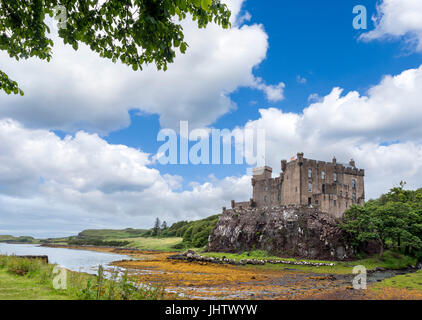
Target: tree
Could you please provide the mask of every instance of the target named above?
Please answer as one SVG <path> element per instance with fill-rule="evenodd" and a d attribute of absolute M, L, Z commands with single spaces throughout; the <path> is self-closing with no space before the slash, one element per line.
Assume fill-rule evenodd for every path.
<path fill-rule="evenodd" d="M 158 217 L 157 217 L 155 221 L 154 228 L 153 226 L 152 234 L 153 236 L 157 236 L 159 235 L 161 230 L 160 227 L 160 221 Z"/>
<path fill-rule="evenodd" d="M 164 220 L 161 226 L 161 230 L 163 230 L 163 231 L 167 229 L 168 228 L 166 220 L 165 222 Z"/>
<path fill-rule="evenodd" d="M 356 248 L 368 241 L 376 241 L 380 247 L 380 255 L 382 255 L 386 247 L 402 251 L 403 247 L 406 254 L 414 254 L 422 249 L 422 189 L 414 191 L 404 189 L 404 183 L 400 183 L 400 187 L 392 188 L 389 193 L 383 195 L 377 200 L 373 200 L 366 203 L 364 207 L 358 206 L 353 206 L 345 212 L 345 218 L 343 222 L 340 226 L 348 235 L 350 243 Z"/>
<path fill-rule="evenodd" d="M 57 18 L 66 16 L 65 21 L 60 21 L 64 27 L 59 28 L 59 37 L 63 39 L 64 43 L 70 45 L 77 51 L 80 44 L 85 44 L 101 57 L 117 61 L 132 67 L 135 71 L 142 68 L 145 64 L 155 63 L 158 69 L 167 70 L 167 64 L 174 61 L 176 47 L 182 54 L 186 52 L 188 45 L 184 40 L 183 29 L 179 22 L 190 16 L 197 22 L 199 28 L 205 27 L 212 21 L 227 29 L 230 25 L 229 19 L 231 14 L 226 5 L 217 0 L 60 0 L 0 0 L 0 50 L 5 50 L 11 58 L 18 60 L 33 57 L 49 61 L 52 57 L 53 42 L 48 36 L 50 30 L 45 20 L 48 16 Z M 0 90 L 4 90 L 8 94 L 23 94 L 17 83 L 0 70 Z"/>

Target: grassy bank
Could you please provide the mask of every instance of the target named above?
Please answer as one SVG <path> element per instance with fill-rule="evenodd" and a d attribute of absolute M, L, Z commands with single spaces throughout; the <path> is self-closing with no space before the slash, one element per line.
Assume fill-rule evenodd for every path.
<path fill-rule="evenodd" d="M 422 292 L 422 270 L 416 272 L 403 275 L 396 276 L 392 278 L 386 279 L 376 284 L 373 288 L 377 289 L 394 288 L 401 289 L 416 290 Z"/>
<path fill-rule="evenodd" d="M 12 256 L 0 256 L 0 300 L 6 300 L 22 299 L 27 300 L 124 300 L 154 300 L 166 297 L 163 287 L 147 287 L 140 284 L 134 284 L 129 276 L 125 274 L 118 278 L 118 272 L 114 272 L 109 279 L 106 279 L 102 267 L 100 267 L 96 276 L 83 273 L 66 271 L 66 289 L 54 289 L 53 282 L 56 276 L 53 272 L 55 265 L 45 263 L 40 260 L 33 260 Z"/>
<path fill-rule="evenodd" d="M 411 266 L 415 266 L 418 261 L 414 258 L 390 251 L 386 251 L 382 257 L 376 256 L 364 259 L 345 262 L 335 262 L 334 266 L 318 266 L 301 265 L 279 264 L 269 264 L 258 266 L 253 266 L 252 268 L 259 268 L 277 270 L 283 270 L 288 269 L 316 273 L 349 274 L 351 274 L 354 267 L 358 265 L 365 266 L 367 270 L 375 270 L 376 268 L 395 269 L 403 269 Z M 288 258 L 282 258 L 271 255 L 264 251 L 256 250 L 257 251 L 245 252 L 240 254 L 222 253 L 201 253 L 201 255 L 221 258 L 225 257 L 229 259 L 234 259 L 238 261 L 245 259 L 257 259 L 280 260 L 298 262 L 300 261 L 329 263 L 333 261 L 312 260 Z M 244 266 L 248 269 L 252 266 Z"/>
<path fill-rule="evenodd" d="M 177 251 L 174 247 L 183 242 L 183 238 L 177 237 L 161 238 L 145 237 L 141 237 L 137 238 L 126 238 L 121 240 L 130 242 L 127 247 L 139 249 L 144 250 L 148 250 L 171 251 Z"/>

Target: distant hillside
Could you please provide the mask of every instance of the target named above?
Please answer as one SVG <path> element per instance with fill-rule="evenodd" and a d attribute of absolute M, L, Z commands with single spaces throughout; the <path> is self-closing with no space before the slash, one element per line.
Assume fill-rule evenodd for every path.
<path fill-rule="evenodd" d="M 219 215 L 215 215 L 207 218 L 195 221 L 180 221 L 173 224 L 170 227 L 157 229 L 153 228 L 148 230 L 142 229 L 132 229 L 130 228 L 122 230 L 100 229 L 91 229 L 82 231 L 75 237 L 70 237 L 68 241 L 69 244 L 81 245 L 85 244 L 94 245 L 99 245 L 122 246 L 133 245 L 136 238 L 183 238 L 183 242 L 179 243 L 175 248 L 181 249 L 186 247 L 202 247 L 206 245 L 208 241 L 208 238 L 219 219 Z"/>
<path fill-rule="evenodd" d="M 78 239 L 94 239 L 99 240 L 116 239 L 120 239 L 140 237 L 149 231 L 145 229 L 136 229 L 128 228 L 120 230 L 114 229 L 88 229 L 81 232 L 75 237 Z"/>
<path fill-rule="evenodd" d="M 29 236 L 24 236 L 16 237 L 9 235 L 0 235 L 0 242 L 15 243 L 35 243 L 39 242 L 34 238 Z"/>

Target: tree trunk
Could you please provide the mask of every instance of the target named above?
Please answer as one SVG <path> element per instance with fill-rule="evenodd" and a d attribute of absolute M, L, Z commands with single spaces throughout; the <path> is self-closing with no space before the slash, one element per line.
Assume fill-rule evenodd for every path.
<path fill-rule="evenodd" d="M 384 245 L 382 241 L 381 240 L 379 241 L 380 245 L 380 253 L 379 255 L 381 258 L 384 252 Z"/>

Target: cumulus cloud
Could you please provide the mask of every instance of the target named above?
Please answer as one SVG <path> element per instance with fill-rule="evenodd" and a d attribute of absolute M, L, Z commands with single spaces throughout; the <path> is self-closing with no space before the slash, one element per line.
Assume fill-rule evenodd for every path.
<path fill-rule="evenodd" d="M 281 100 L 283 85 L 267 85 L 253 76 L 253 68 L 260 64 L 265 57 L 268 49 L 268 36 L 261 24 L 243 25 L 249 16 L 241 10 L 244 0 L 232 0 L 227 2 L 232 12 L 232 28 L 227 31 L 212 23 L 205 29 L 198 29 L 196 22 L 188 20 L 183 22 L 185 37 L 189 45 L 186 55 L 179 54 L 167 72 L 158 72 L 153 64 L 148 66 L 142 71 L 134 72 L 129 67 L 100 58 L 83 45 L 76 53 L 71 47 L 63 45 L 62 40 L 55 37 L 53 60 L 49 63 L 33 59 L 17 62 L 9 58 L 4 52 L 0 54 L 0 65 L 14 79 L 18 80 L 25 93 L 24 97 L 10 96 L 0 93 L 0 118 L 8 117 L 18 120 L 26 126 L 36 128 L 58 129 L 73 133 L 81 129 L 103 133 L 129 126 L 130 120 L 128 111 L 132 109 L 159 115 L 161 126 L 176 128 L 180 120 L 189 120 L 192 126 L 201 127 L 210 125 L 222 115 L 238 107 L 228 95 L 240 87 L 252 87 L 263 91 L 270 101 Z"/>
<path fill-rule="evenodd" d="M 0 120 L 0 206 L 1 210 L 0 221 L 3 230 L 13 230 L 19 226 L 19 231 L 40 229 L 40 235 L 52 234 L 54 230 L 71 234 L 88 227 L 146 227 L 152 225 L 156 216 L 169 222 L 184 219 L 195 219 L 217 213 L 233 199 L 246 201 L 251 196 L 250 176 L 230 177 L 219 180 L 211 175 L 206 183 L 191 182 L 188 190 L 182 190 L 182 177 L 160 173 L 154 166 L 153 155 L 126 146 L 110 144 L 97 135 L 79 131 L 74 136 L 60 137 L 48 130 L 27 128 L 15 120 Z M 300 113 L 287 113 L 275 108 L 261 109 L 259 119 L 249 121 L 242 127 L 235 129 L 235 134 L 244 129 L 265 129 L 266 135 L 267 163 L 274 168 L 274 172 L 279 171 L 281 159 L 289 159 L 299 151 L 304 151 L 307 157 L 329 161 L 335 155 L 339 162 L 347 163 L 351 157 L 355 159 L 358 167 L 366 169 L 366 185 L 367 199 L 378 196 L 403 180 L 407 181 L 410 187 L 419 187 L 422 179 L 422 129 L 420 125 L 422 114 L 420 106 L 422 87 L 422 67 L 408 70 L 394 76 L 385 76 L 380 83 L 369 89 L 365 96 L 355 91 L 345 93 L 341 88 L 334 88 L 331 93 L 311 104 Z"/>
<path fill-rule="evenodd" d="M 230 177 L 201 184 L 193 184 L 189 190 L 181 190 L 182 177 L 169 175 L 161 175 L 157 169 L 151 167 L 151 155 L 123 145 L 111 145 L 97 135 L 81 131 L 62 139 L 50 131 L 39 129 L 29 129 L 14 120 L 0 120 L 0 144 L 2 148 L 0 155 L 0 223 L 3 229 L 11 231 L 18 226 L 20 233 L 31 227 L 42 235 L 67 232 L 71 233 L 89 227 L 127 227 L 131 226 L 148 227 L 152 225 L 155 217 L 172 222 L 183 219 L 195 219 L 218 213 L 233 199 L 250 199 L 250 177 Z"/>
<path fill-rule="evenodd" d="M 339 88 L 334 88 L 331 93 L 305 108 L 301 114 L 284 112 L 274 108 L 260 110 L 260 119 L 249 121 L 244 127 L 248 129 L 264 129 L 266 133 L 266 157 L 268 164 L 275 168 L 275 172 L 279 172 L 281 159 L 289 159 L 300 151 L 306 152 L 306 157 L 330 161 L 334 155 L 340 162 L 347 163 L 353 157 L 359 167 L 366 169 L 367 197 L 377 197 L 402 180 L 407 181 L 411 187 L 421 187 L 422 173 L 422 128 L 420 124 L 422 113 L 420 106 L 422 87 L 422 65 L 420 68 L 407 70 L 396 76 L 386 76 L 380 83 L 369 90 L 366 96 L 354 91 L 345 93 Z"/>
<path fill-rule="evenodd" d="M 276 85 L 269 85 L 265 84 L 262 78 L 256 78 L 251 86 L 256 89 L 260 90 L 264 92 L 268 101 L 272 102 L 276 102 L 280 101 L 284 99 L 284 92 L 285 84 L 282 82 Z"/>
<path fill-rule="evenodd" d="M 375 29 L 362 35 L 360 39 L 367 41 L 373 40 L 375 39 L 405 37 L 407 41 L 414 45 L 417 51 L 422 51 L 422 2 L 417 0 L 383 0 L 377 7 L 377 15 L 373 18 L 375 26 Z"/>

